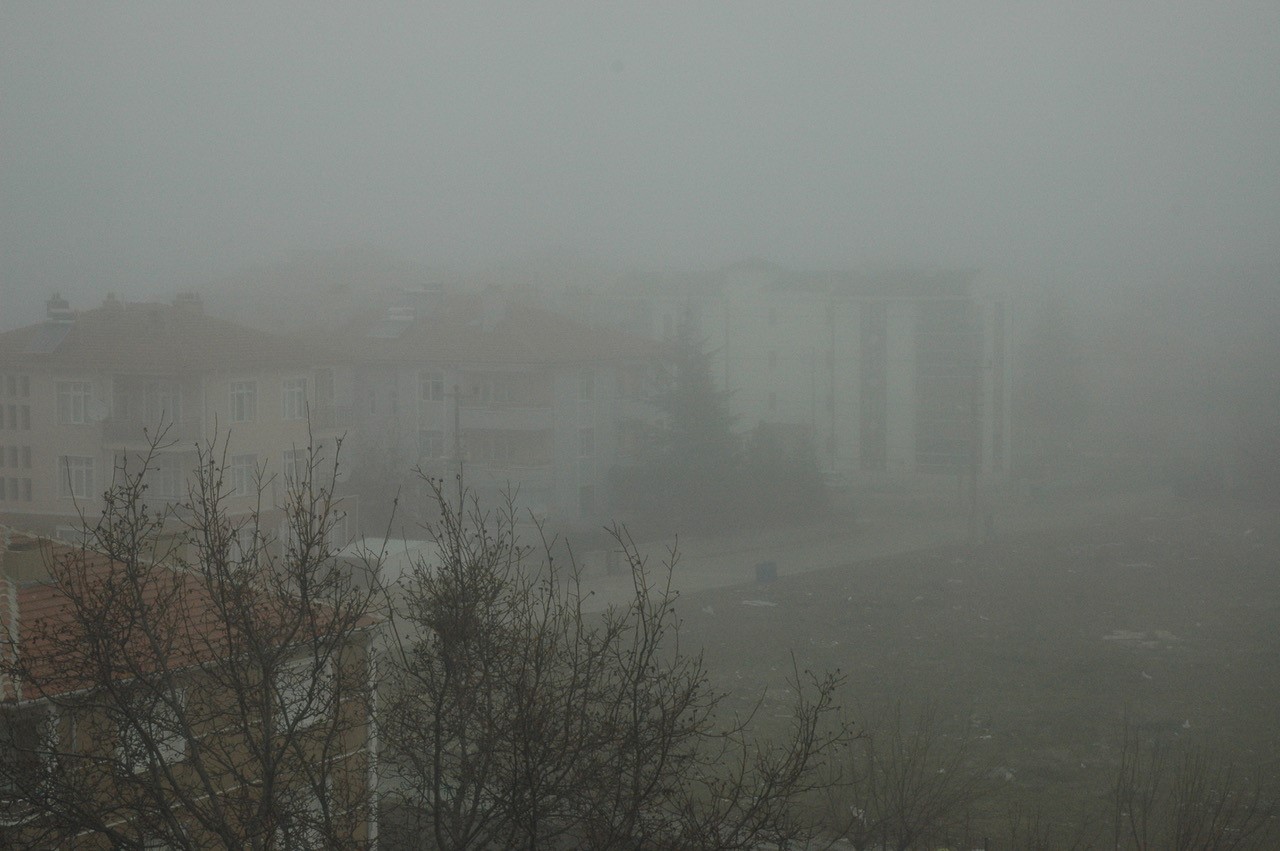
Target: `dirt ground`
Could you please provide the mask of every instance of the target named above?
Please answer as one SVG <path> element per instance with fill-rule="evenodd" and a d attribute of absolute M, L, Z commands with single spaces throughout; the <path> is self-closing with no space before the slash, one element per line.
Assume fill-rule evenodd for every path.
<path fill-rule="evenodd" d="M 950 545 L 862 560 L 847 566 L 782 575 L 775 583 L 686 590 L 679 602 L 682 647 L 703 647 L 714 684 L 735 694 L 734 707 L 746 707 L 763 694 L 762 723 L 782 723 L 792 652 L 801 668 L 840 669 L 848 676 L 844 701 L 854 714 L 900 699 L 906 707 L 931 699 L 972 737 L 976 757 L 999 772 L 1011 795 L 1030 795 L 1064 810 L 1100 798 L 1114 773 L 1118 740 L 1125 713 L 1148 734 L 1209 741 L 1249 771 L 1280 771 L 1280 507 L 1239 503 L 1192 504 L 1166 500 L 1155 510 L 1144 504 L 1074 528 L 1016 530 L 980 546 Z"/>

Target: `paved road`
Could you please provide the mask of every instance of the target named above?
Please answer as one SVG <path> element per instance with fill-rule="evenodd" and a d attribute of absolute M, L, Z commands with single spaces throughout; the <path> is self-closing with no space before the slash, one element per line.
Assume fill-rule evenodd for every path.
<path fill-rule="evenodd" d="M 672 583 L 682 593 L 711 588 L 754 584 L 756 563 L 774 561 L 780 577 L 946 545 L 961 544 L 969 539 L 968 517 L 951 513 L 895 510 L 885 505 L 871 506 L 856 525 L 839 519 L 797 527 L 745 532 L 728 536 L 679 539 L 679 558 Z M 1167 509 L 1173 499 L 1167 490 L 1146 491 L 1085 498 L 1058 497 L 1041 503 L 1005 503 L 994 510 L 994 530 L 997 535 L 1086 526 L 1118 515 L 1155 514 Z M 601 569 L 589 570 L 583 579 L 584 590 L 592 593 L 591 610 L 626 601 L 633 592 L 629 575 L 609 575 Z M 672 541 L 636 542 L 639 549 L 656 569 L 667 555 Z"/>

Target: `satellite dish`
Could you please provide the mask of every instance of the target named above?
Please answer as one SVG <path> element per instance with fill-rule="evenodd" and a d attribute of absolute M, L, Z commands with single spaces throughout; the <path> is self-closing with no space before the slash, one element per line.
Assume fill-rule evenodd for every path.
<path fill-rule="evenodd" d="M 97 399 L 90 399 L 86 408 L 87 417 L 91 423 L 100 423 L 107 419 L 109 414 L 109 408 L 107 404 L 101 400 Z"/>

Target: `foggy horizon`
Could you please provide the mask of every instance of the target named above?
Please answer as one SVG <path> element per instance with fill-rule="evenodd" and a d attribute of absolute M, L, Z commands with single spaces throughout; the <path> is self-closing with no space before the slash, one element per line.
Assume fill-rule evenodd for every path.
<path fill-rule="evenodd" d="M 1220 8 L 1143 3 L 1066 9 L 989 4 L 956 6 L 606 8 L 574 5 L 500 10 L 329 6 L 8 5 L 0 13 L 0 211 L 0 328 L 36 321 L 54 289 L 81 306 L 96 304 L 107 290 L 140 299 L 194 288 L 316 252 L 366 248 L 382 256 L 471 275 L 554 256 L 619 269 L 710 269 L 754 257 L 796 268 L 980 267 L 1060 291 L 1195 276 L 1223 269 L 1280 269 L 1274 231 L 1280 216 L 1280 9 L 1263 5 Z"/>

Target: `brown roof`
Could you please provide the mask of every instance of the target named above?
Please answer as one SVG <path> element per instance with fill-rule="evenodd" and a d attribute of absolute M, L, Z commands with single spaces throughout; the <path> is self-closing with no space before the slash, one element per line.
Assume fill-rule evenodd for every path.
<path fill-rule="evenodd" d="M 107 677 L 124 680 L 164 669 L 175 671 L 229 657 L 234 639 L 207 584 L 195 573 L 148 562 L 131 567 L 93 551 L 12 532 L 9 537 L 10 549 L 41 547 L 54 578 L 18 588 L 19 650 L 31 677 L 22 681 L 24 701 L 87 689 Z M 299 601 L 262 593 L 251 601 L 257 608 L 258 623 L 294 624 L 286 613 L 296 611 Z M 112 660 L 110 670 L 87 671 L 73 664 L 96 658 Z M 76 648 L 91 643 L 105 643 L 112 652 L 81 653 Z M 147 623 L 152 627 L 149 636 L 139 629 L 138 607 L 145 607 Z M 99 618 L 87 618 L 75 610 L 86 603 Z M 367 614 L 357 621 L 357 629 L 372 625 L 376 620 Z M 125 577 L 130 568 L 139 572 L 137 580 Z M 323 628 L 324 616 L 320 616 L 313 637 Z M 142 589 L 136 598 L 130 593 L 136 588 Z"/>
<path fill-rule="evenodd" d="M 91 368 L 100 367 L 169 374 L 219 368 L 259 367 L 270 364 L 313 364 L 325 362 L 327 355 L 316 345 L 259 331 L 205 314 L 197 307 L 181 307 L 159 303 L 109 303 L 101 307 L 76 313 L 70 323 L 44 322 L 0 334 L 0 361 L 8 364 L 53 367 Z"/>
<path fill-rule="evenodd" d="M 367 361 L 422 362 L 445 364 L 505 364 L 582 365 L 659 357 L 665 349 L 661 343 L 646 338 L 592 325 L 540 307 L 515 300 L 496 305 L 482 295 L 444 294 L 431 308 L 418 310 L 412 321 L 383 318 L 360 320 L 349 325 L 342 340 L 355 359 Z"/>

